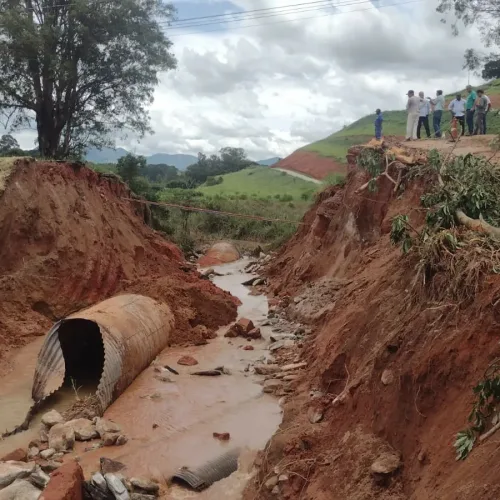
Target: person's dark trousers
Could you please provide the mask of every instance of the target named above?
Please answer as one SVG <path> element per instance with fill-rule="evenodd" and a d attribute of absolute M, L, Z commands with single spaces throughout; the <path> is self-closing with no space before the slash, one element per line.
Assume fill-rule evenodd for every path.
<path fill-rule="evenodd" d="M 459 117 L 456 118 L 461 126 L 462 130 L 462 135 L 466 134 L 465 133 L 465 117 L 463 116 Z"/>
<path fill-rule="evenodd" d="M 441 131 L 440 129 L 442 117 L 442 110 L 438 110 L 433 112 L 433 126 L 436 138 L 440 138 L 441 136 Z"/>
<path fill-rule="evenodd" d="M 485 113 L 483 117 L 483 133 L 486 134 L 487 132 L 487 123 L 486 116 L 487 118 L 487 113 Z"/>
<path fill-rule="evenodd" d="M 421 115 L 419 118 L 417 129 L 417 138 L 420 139 L 421 137 L 420 133 L 422 124 L 424 125 L 426 132 L 427 138 L 430 138 L 430 132 L 428 116 L 423 117 Z"/>
<path fill-rule="evenodd" d="M 468 131 L 469 135 L 472 135 L 474 131 L 474 118 L 475 110 L 467 110 L 467 113 L 466 118 Z"/>

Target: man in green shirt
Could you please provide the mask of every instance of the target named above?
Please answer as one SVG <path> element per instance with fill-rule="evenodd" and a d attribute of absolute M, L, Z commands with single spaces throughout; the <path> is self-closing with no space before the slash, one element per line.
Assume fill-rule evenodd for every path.
<path fill-rule="evenodd" d="M 474 129 L 474 123 L 475 103 L 477 96 L 476 92 L 472 88 L 469 84 L 466 89 L 468 94 L 466 102 L 466 119 L 468 131 L 468 135 L 473 135 Z"/>

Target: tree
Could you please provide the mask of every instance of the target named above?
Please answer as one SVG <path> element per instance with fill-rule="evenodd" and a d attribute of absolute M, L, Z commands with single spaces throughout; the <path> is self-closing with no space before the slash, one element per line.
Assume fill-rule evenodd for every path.
<path fill-rule="evenodd" d="M 11 129 L 36 124 L 38 146 L 41 155 L 47 157 L 64 157 L 74 154 L 81 154 L 86 147 L 100 148 L 112 144 L 111 135 L 132 130 L 140 136 L 151 131 L 147 106 L 152 100 L 159 72 L 175 68 L 176 61 L 170 50 L 172 44 L 163 30 L 174 15 L 174 7 L 159 0 L 0 0 L 0 110 L 7 119 Z"/>
<path fill-rule="evenodd" d="M 130 153 L 127 154 L 127 155 L 120 158 L 117 163 L 117 172 L 120 177 L 134 190 L 134 183 L 137 179 L 146 166 L 146 158 L 143 156 L 136 156 Z"/>
<path fill-rule="evenodd" d="M 497 60 L 491 60 L 487 62 L 486 63 L 482 72 L 482 78 L 486 80 L 488 80 L 500 78 L 500 60 L 496 59 Z"/>
<path fill-rule="evenodd" d="M 16 139 L 11 135 L 6 134 L 8 135 L 2 135 L 0 138 L 0 154 L 8 153 L 8 152 L 13 150 L 17 150 L 21 149 Z"/>
<path fill-rule="evenodd" d="M 468 69 L 468 84 L 470 84 L 470 76 L 471 72 L 476 73 L 479 68 L 481 64 L 481 56 L 473 49 L 467 49 L 464 54 L 464 63 L 462 69 Z"/>

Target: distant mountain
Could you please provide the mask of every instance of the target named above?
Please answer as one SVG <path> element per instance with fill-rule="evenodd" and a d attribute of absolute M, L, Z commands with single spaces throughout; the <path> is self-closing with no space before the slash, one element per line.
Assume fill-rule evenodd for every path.
<path fill-rule="evenodd" d="M 259 164 L 265 166 L 271 166 L 277 163 L 281 160 L 281 158 L 275 157 L 271 158 L 258 161 L 256 162 Z"/>
<path fill-rule="evenodd" d="M 181 154 L 171 154 L 159 153 L 150 156 L 146 156 L 147 164 L 151 165 L 160 164 L 165 164 L 174 166 L 180 170 L 185 170 L 190 165 L 197 162 L 197 157 L 193 155 Z M 128 151 L 122 148 L 113 149 L 111 148 L 103 148 L 102 150 L 92 149 L 89 150 L 86 155 L 86 160 L 93 163 L 115 163 L 122 157 L 129 153 Z"/>

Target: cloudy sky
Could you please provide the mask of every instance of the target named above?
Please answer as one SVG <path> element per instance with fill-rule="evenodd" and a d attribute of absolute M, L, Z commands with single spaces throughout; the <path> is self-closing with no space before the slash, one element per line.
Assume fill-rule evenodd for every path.
<path fill-rule="evenodd" d="M 324 137 L 379 107 L 384 110 L 403 108 L 408 88 L 433 94 L 438 87 L 448 93 L 467 84 L 467 73 L 462 69 L 464 49 L 471 47 L 480 48 L 479 38 L 473 29 L 455 39 L 435 9 L 438 0 L 316 0 L 176 0 L 179 21 L 166 31 L 174 43 L 174 51 L 178 59 L 177 69 L 163 75 L 150 111 L 155 134 L 138 141 L 117 141 L 117 145 L 141 154 L 215 152 L 223 146 L 244 147 L 254 160 L 274 156 L 284 157 L 303 145 Z M 22 147 L 33 147 L 33 133 L 25 131 L 16 135 Z M 226 23 L 213 16 L 240 13 L 225 17 Z"/>

